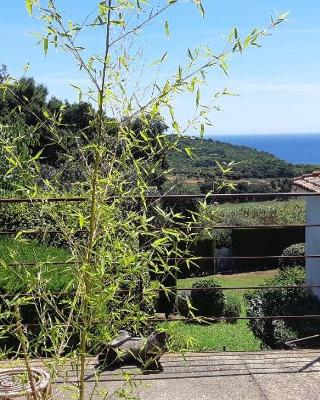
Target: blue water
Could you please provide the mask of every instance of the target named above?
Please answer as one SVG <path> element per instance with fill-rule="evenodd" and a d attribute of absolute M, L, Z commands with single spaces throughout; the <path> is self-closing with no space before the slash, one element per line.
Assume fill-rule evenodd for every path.
<path fill-rule="evenodd" d="M 238 135 L 210 135 L 210 138 L 221 141 L 237 145 L 243 145 L 267 152 L 273 154 L 281 159 L 294 163 L 319 164 L 320 166 L 320 134 L 309 134 L 262 134 L 256 135 L 252 134 Z"/>

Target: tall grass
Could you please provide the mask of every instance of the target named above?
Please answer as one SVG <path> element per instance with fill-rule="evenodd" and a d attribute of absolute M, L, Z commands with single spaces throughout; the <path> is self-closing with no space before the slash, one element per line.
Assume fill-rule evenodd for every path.
<path fill-rule="evenodd" d="M 297 200 L 277 201 L 242 203 L 231 204 L 229 203 L 207 208 L 208 216 L 210 216 L 212 221 L 219 223 L 234 221 L 234 223 L 239 223 L 249 221 L 254 224 L 272 225 L 273 224 L 301 224 L 305 223 L 305 201 L 301 199 Z"/>

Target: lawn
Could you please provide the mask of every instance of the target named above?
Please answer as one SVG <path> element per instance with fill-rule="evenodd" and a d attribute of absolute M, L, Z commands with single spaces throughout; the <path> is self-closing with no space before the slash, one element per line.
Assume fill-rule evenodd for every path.
<path fill-rule="evenodd" d="M 19 239 L 15 240 L 7 237 L 0 237 L 0 290 L 3 292 L 12 292 L 22 291 L 34 283 L 41 275 L 46 285 L 47 289 L 59 290 L 65 287 L 69 284 L 72 277 L 72 269 L 75 265 L 47 265 L 42 263 L 47 262 L 64 262 L 70 259 L 70 254 L 65 250 L 53 247 L 42 245 L 33 240 L 28 241 Z M 36 266 L 23 265 L 35 262 L 39 264 Z"/>
<path fill-rule="evenodd" d="M 181 322 L 169 322 L 165 324 L 169 331 L 172 339 L 172 350 L 179 351 L 204 351 L 211 350 L 220 351 L 224 349 L 228 351 L 251 351 L 260 350 L 260 341 L 256 339 L 249 328 L 247 320 L 240 320 L 233 324 L 223 322 L 207 325 L 194 324 Z M 216 275 L 215 278 L 220 281 L 222 285 L 226 287 L 241 286 L 254 286 L 258 285 L 265 279 L 275 275 L 276 271 L 265 271 L 228 275 Z M 178 281 L 178 287 L 183 288 L 189 288 L 198 278 L 183 279 Z M 246 314 L 243 299 L 244 290 L 230 290 L 232 294 L 240 298 L 242 305 L 242 317 Z M 230 291 L 226 291 L 226 297 Z"/>
<path fill-rule="evenodd" d="M 74 265 L 60 265 L 56 266 L 40 264 L 44 262 L 64 262 L 70 258 L 70 254 L 64 250 L 39 244 L 35 241 L 22 241 L 1 237 L 0 242 L 0 292 L 22 291 L 29 287 L 33 280 L 35 282 L 40 273 L 47 283 L 47 289 L 62 290 L 72 279 Z M 234 324 L 220 323 L 208 325 L 185 323 L 180 321 L 165 323 L 171 335 L 172 341 L 172 350 L 178 351 L 185 350 L 191 351 L 220 350 L 226 349 L 227 351 L 260 350 L 260 342 L 252 334 L 245 320 L 241 320 Z M 215 275 L 215 279 L 219 280 L 224 287 L 241 286 L 255 286 L 259 284 L 265 279 L 274 275 L 276 271 L 262 271 L 257 272 L 228 275 Z M 243 300 L 244 290 L 231 290 L 225 292 L 227 297 L 230 292 L 242 301 L 242 315 L 246 315 Z M 178 280 L 178 288 L 189 288 L 199 277 Z M 36 262 L 40 263 L 35 267 L 27 266 L 22 264 Z"/>

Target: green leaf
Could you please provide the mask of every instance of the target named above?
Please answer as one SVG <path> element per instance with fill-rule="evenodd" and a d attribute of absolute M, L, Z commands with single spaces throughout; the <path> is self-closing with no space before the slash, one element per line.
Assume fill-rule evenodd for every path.
<path fill-rule="evenodd" d="M 80 212 L 79 217 L 79 226 L 81 230 L 84 226 L 85 220 L 85 219 L 84 217 Z"/>
<path fill-rule="evenodd" d="M 228 76 L 228 70 L 229 68 L 227 63 L 223 60 L 221 60 L 220 65 L 220 67 L 227 76 Z"/>
<path fill-rule="evenodd" d="M 201 124 L 200 127 L 200 134 L 201 140 L 204 136 L 205 130 L 205 128 L 204 124 Z"/>
<path fill-rule="evenodd" d="M 202 3 L 202 0 L 194 0 L 194 2 L 196 5 L 202 17 L 203 19 L 205 15 L 205 11 Z"/>
<path fill-rule="evenodd" d="M 193 55 L 190 49 L 188 47 L 188 49 L 187 53 L 189 58 L 192 60 L 193 60 Z"/>
<path fill-rule="evenodd" d="M 198 108 L 200 101 L 200 90 L 198 87 L 196 97 L 196 105 Z"/>
<path fill-rule="evenodd" d="M 160 238 L 154 241 L 152 245 L 156 247 L 157 247 L 168 242 L 168 238 L 164 237 L 162 238 Z"/>
<path fill-rule="evenodd" d="M 286 12 L 285 12 L 278 17 L 278 19 L 283 21 L 287 19 L 285 18 L 291 13 L 288 11 Z"/>
<path fill-rule="evenodd" d="M 25 0 L 25 2 L 26 8 L 30 16 L 32 16 L 33 6 L 33 1 L 31 0 Z"/>
<path fill-rule="evenodd" d="M 164 62 L 167 58 L 168 54 L 168 52 L 165 52 L 161 58 L 160 61 L 160 63 Z"/>
<path fill-rule="evenodd" d="M 48 37 L 45 37 L 43 40 L 43 45 L 45 56 L 47 56 L 48 49 L 49 43 Z"/>
<path fill-rule="evenodd" d="M 164 26 L 165 28 L 165 32 L 167 37 L 171 36 L 170 35 L 169 25 L 168 21 L 165 21 L 165 26 Z"/>

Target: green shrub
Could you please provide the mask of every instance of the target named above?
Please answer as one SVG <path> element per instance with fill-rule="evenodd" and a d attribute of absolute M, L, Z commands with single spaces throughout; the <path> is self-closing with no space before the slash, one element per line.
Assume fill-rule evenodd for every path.
<path fill-rule="evenodd" d="M 175 289 L 170 289 L 168 290 L 164 289 L 160 289 L 158 297 L 156 301 L 156 312 L 165 314 L 166 318 L 174 311 L 176 299 L 176 293 Z M 164 288 L 175 288 L 177 284 L 176 276 L 172 273 L 167 273 L 160 281 Z"/>
<path fill-rule="evenodd" d="M 200 280 L 196 282 L 192 285 L 191 296 L 191 302 L 192 306 L 196 309 L 196 314 L 201 316 L 208 317 L 222 317 L 225 305 L 225 297 L 220 284 L 215 280 L 211 278 L 206 278 Z"/>
<path fill-rule="evenodd" d="M 296 243 L 284 249 L 282 253 L 282 256 L 305 256 L 305 243 Z M 294 266 L 303 267 L 305 266 L 305 260 L 304 258 L 298 259 L 280 259 L 279 262 L 279 268 L 282 269 L 294 267 Z"/>
<path fill-rule="evenodd" d="M 16 204 L 5 203 L 0 205 L 0 230 L 4 231 L 35 230 L 39 230 L 45 232 L 42 234 L 29 234 L 25 237 L 29 239 L 33 239 L 40 243 L 47 245 L 69 249 L 68 238 L 61 234 L 53 231 L 67 228 L 70 232 L 79 230 L 79 225 L 77 213 L 83 210 L 86 205 L 81 203 L 77 204 L 73 203 L 36 203 L 30 204 L 26 203 Z M 80 240 L 84 237 L 84 233 L 75 233 L 73 238 Z M 59 221 L 52 217 L 59 214 Z"/>
<path fill-rule="evenodd" d="M 178 293 L 176 297 L 176 312 L 180 315 L 186 317 L 188 317 L 190 313 L 189 306 L 189 305 L 191 301 L 190 299 L 191 295 L 191 291 L 189 290 L 185 290 L 178 292 Z"/>
<path fill-rule="evenodd" d="M 263 289 L 263 286 L 294 286 L 305 285 L 305 274 L 303 269 L 298 267 L 291 267 L 293 268 L 281 270 L 274 278 L 266 280 L 261 286 L 261 289 L 245 293 L 247 313 L 248 317 L 254 317 L 294 315 L 306 315 L 319 314 L 320 308 L 320 302 L 307 289 L 299 287 L 295 288 L 276 288 Z M 320 329 L 320 321 L 316 319 L 285 319 L 281 320 L 263 319 L 250 320 L 249 325 L 255 336 L 259 338 L 265 346 L 273 348 L 284 348 L 286 341 L 314 335 L 319 333 Z M 308 342 L 304 342 L 303 345 L 308 345 Z"/>
<path fill-rule="evenodd" d="M 230 323 L 235 323 L 240 316 L 241 312 L 241 302 L 239 298 L 235 296 L 229 295 L 227 295 L 225 300 L 224 317 L 229 318 L 231 318 L 226 321 Z"/>

